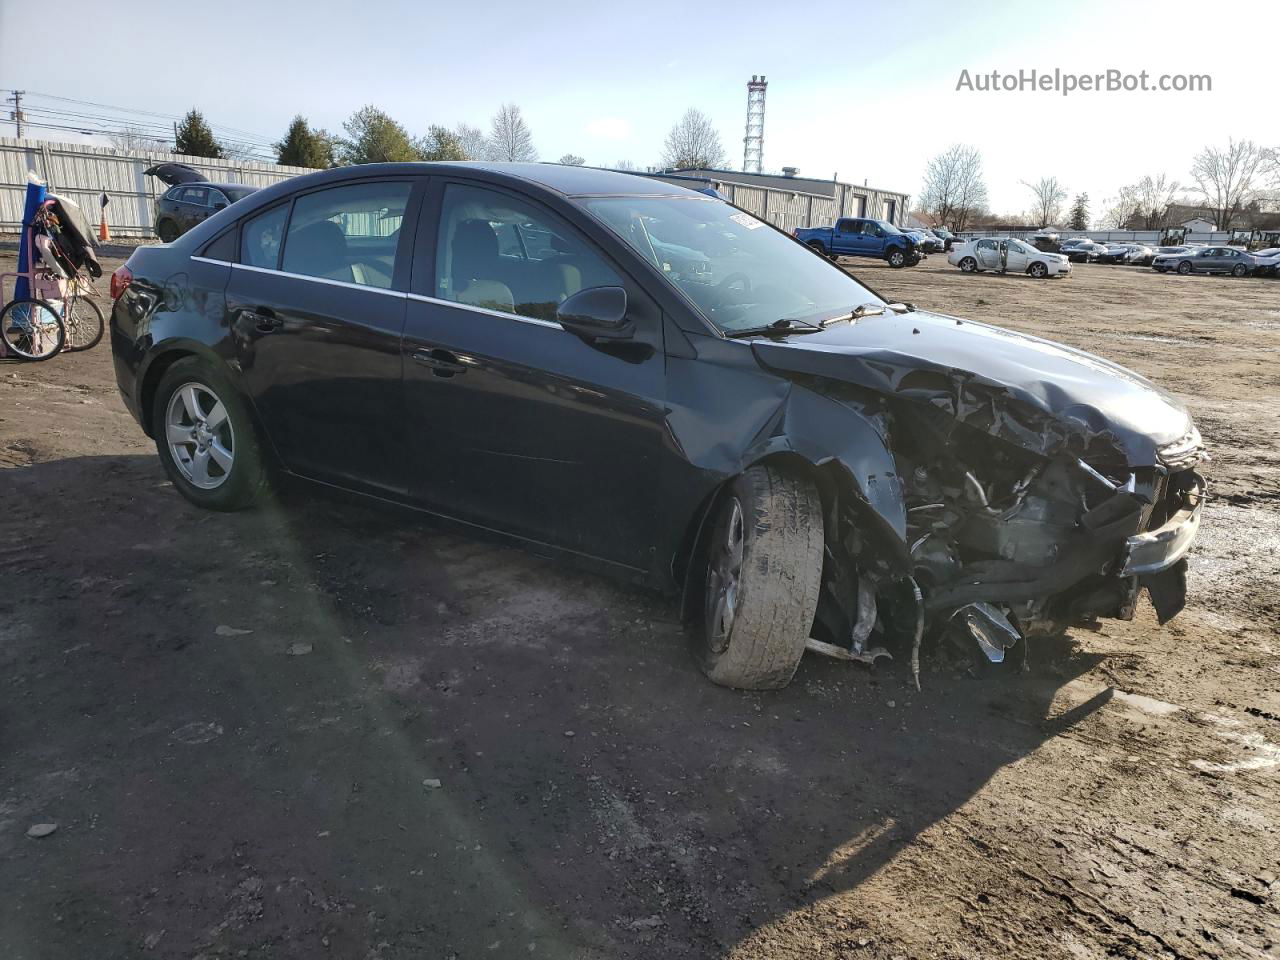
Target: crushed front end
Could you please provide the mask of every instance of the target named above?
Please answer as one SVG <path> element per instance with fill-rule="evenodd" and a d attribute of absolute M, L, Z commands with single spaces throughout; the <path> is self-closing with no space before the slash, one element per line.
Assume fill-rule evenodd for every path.
<path fill-rule="evenodd" d="M 1161 624 L 1180 612 L 1185 602 L 1185 558 L 1199 525 L 1205 484 L 1194 468 L 1203 456 L 1198 433 L 1163 451 L 1157 464 L 1133 466 L 1103 437 L 1096 437 L 1086 450 L 1067 442 L 1051 453 L 1037 453 L 950 418 L 908 409 L 899 416 L 897 453 L 905 493 L 911 574 L 922 594 L 928 629 L 954 628 L 971 636 L 990 659 L 998 661 L 1020 637 L 1060 632 L 1064 627 L 1103 618 L 1132 619 L 1140 591 L 1147 590 Z"/>

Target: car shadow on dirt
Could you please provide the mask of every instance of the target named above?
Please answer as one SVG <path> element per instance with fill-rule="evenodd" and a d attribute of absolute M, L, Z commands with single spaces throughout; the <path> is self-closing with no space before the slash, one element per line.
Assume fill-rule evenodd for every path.
<path fill-rule="evenodd" d="M 290 493 L 266 509 L 228 516 L 199 511 L 178 497 L 153 456 L 69 458 L 5 471 L 10 508 L 0 520 L 0 676 L 0 889 L 0 956 L 132 955 L 150 943 L 160 956 L 264 950 L 272 957 L 442 955 L 554 956 L 655 957 L 755 956 L 754 937 L 816 902 L 852 893 L 841 930 L 822 933 L 853 944 L 881 904 L 859 898 L 859 886 L 928 829 L 960 808 L 994 775 L 1096 709 L 1104 698 L 1055 714 L 1057 689 L 1095 664 L 1064 641 L 1037 646 L 1031 670 L 969 671 L 929 650 L 920 694 L 901 665 L 869 669 L 807 657 L 791 687 L 777 693 L 741 693 L 712 686 L 693 666 L 671 602 L 514 549 L 457 536 L 405 512 Z M 56 822 L 56 834 L 34 841 L 23 833 L 32 822 Z M 972 837 L 976 857 L 1000 838 Z"/>

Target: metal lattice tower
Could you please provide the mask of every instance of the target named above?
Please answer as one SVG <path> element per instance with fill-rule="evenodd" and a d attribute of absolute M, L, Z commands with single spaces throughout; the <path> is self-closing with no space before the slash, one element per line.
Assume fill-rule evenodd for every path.
<path fill-rule="evenodd" d="M 767 84 L 765 76 L 753 76 L 748 84 L 748 94 L 746 128 L 744 139 L 744 151 L 743 172 L 762 173 L 763 144 L 765 109 L 765 101 Z"/>

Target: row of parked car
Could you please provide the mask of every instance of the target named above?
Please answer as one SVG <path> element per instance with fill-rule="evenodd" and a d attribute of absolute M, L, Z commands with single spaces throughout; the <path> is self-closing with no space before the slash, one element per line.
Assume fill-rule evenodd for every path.
<path fill-rule="evenodd" d="M 1061 242 L 1058 248 L 1071 262 L 1113 264 L 1150 267 L 1158 272 L 1195 273 L 1218 273 L 1241 277 L 1248 275 L 1276 276 L 1280 247 L 1253 252 L 1231 246 L 1213 246 L 1195 242 L 1178 245 L 1155 246 L 1134 242 L 1114 242 L 1102 243 L 1085 238 L 1073 238 Z"/>

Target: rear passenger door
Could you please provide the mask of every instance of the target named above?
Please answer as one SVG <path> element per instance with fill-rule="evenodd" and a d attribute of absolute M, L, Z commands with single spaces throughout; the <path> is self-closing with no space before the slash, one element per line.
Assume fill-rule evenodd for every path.
<path fill-rule="evenodd" d="M 843 254 L 855 254 L 858 249 L 858 244 L 861 239 L 861 226 L 858 220 L 847 219 L 839 219 L 833 231 L 833 252 Z"/>
<path fill-rule="evenodd" d="M 490 185 L 458 181 L 439 185 L 427 205 L 418 234 L 404 342 L 406 424 L 417 499 L 433 510 L 467 522 L 648 572 L 651 568 L 659 467 L 664 449 L 664 362 L 659 311 L 654 303 L 586 238 L 541 202 Z M 620 345 L 591 344 L 561 328 L 554 311 L 567 296 L 591 287 L 620 285 L 626 288 L 637 339 Z"/>
<path fill-rule="evenodd" d="M 242 222 L 239 254 L 226 293 L 227 314 L 244 380 L 274 449 L 287 469 L 303 477 L 381 495 L 404 495 L 406 488 L 400 347 L 410 266 L 414 215 L 426 180 L 408 178 L 364 180 L 308 191 Z"/>
<path fill-rule="evenodd" d="M 193 227 L 204 218 L 208 211 L 207 205 L 209 192 L 206 187 L 183 187 L 178 196 L 178 219 L 181 232 L 185 232 Z"/>

